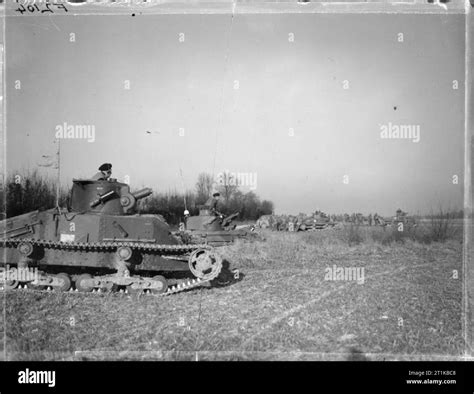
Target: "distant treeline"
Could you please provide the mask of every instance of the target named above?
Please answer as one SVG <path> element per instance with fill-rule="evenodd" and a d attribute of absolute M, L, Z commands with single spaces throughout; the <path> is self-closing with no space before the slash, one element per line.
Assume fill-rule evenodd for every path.
<path fill-rule="evenodd" d="M 195 186 L 195 190 L 182 193 L 176 191 L 160 192 L 154 192 L 152 196 L 140 201 L 139 209 L 141 213 L 160 214 L 171 224 L 178 224 L 183 218 L 185 208 L 189 210 L 192 215 L 197 215 L 199 211 L 199 206 L 204 204 L 213 192 L 218 191 L 222 194 L 219 210 L 225 214 L 240 212 L 239 219 L 244 220 L 257 220 L 261 215 L 273 213 L 274 206 L 272 201 L 262 200 L 252 191 L 245 193 L 239 190 L 239 186 L 234 180 L 230 179 L 222 184 L 216 185 L 210 174 L 203 173 L 199 175 Z M 43 177 L 37 170 L 20 173 L 16 173 L 9 176 L 0 189 L 0 218 L 16 216 L 36 210 L 46 210 L 56 206 L 57 185 L 55 180 Z M 59 195 L 59 207 L 67 207 L 70 189 L 61 188 Z"/>
<path fill-rule="evenodd" d="M 213 181 L 213 177 L 209 174 L 205 173 L 200 173 L 194 191 L 189 191 L 182 193 L 175 191 L 163 192 L 155 193 L 150 197 L 141 202 L 140 212 L 145 213 L 161 214 L 170 224 L 176 224 L 183 220 L 185 208 L 189 211 L 192 216 L 199 214 L 199 206 L 203 206 L 210 196 L 216 191 L 220 192 L 221 196 L 220 202 L 218 206 L 219 211 L 226 215 L 229 215 L 239 211 L 238 220 L 257 220 L 261 215 L 272 214 L 274 207 L 273 202 L 266 200 L 261 200 L 255 192 L 251 191 L 244 193 L 239 189 L 239 186 L 235 179 L 230 178 L 224 178 L 224 182 L 216 185 Z"/>
<path fill-rule="evenodd" d="M 57 191 L 55 182 L 40 175 L 37 170 L 21 173 L 17 173 L 10 175 L 0 189 L 0 210 L 2 218 L 15 216 L 36 210 L 43 210 L 52 208 L 56 206 L 56 199 Z M 68 195 L 68 189 L 60 189 L 59 206 L 66 206 Z"/>
<path fill-rule="evenodd" d="M 141 213 L 160 214 L 171 224 L 177 224 L 182 220 L 185 208 L 189 210 L 192 215 L 197 215 L 199 211 L 199 206 L 204 204 L 214 191 L 219 191 L 222 195 L 219 210 L 225 214 L 230 214 L 240 211 L 239 220 L 257 220 L 260 216 L 272 214 L 274 210 L 273 202 L 266 200 L 260 200 L 257 194 L 252 191 L 244 193 L 240 190 L 238 183 L 231 175 L 223 177 L 223 182 L 216 184 L 211 174 L 201 173 L 198 177 L 194 190 L 181 193 L 176 191 L 160 192 L 154 192 L 152 196 L 140 201 L 140 209 Z M 0 219 L 19 215 L 39 209 L 43 210 L 55 207 L 56 203 L 56 181 L 42 176 L 37 170 L 22 172 L 13 172 L 5 181 L 0 189 Z M 464 210 L 446 210 L 439 209 L 433 213 L 421 216 L 413 215 L 415 219 L 433 219 L 449 217 L 454 218 L 464 218 Z M 59 207 L 67 207 L 70 188 L 60 188 Z M 343 221 L 345 214 L 328 215 L 336 221 Z M 358 213 L 346 216 L 364 216 Z"/>

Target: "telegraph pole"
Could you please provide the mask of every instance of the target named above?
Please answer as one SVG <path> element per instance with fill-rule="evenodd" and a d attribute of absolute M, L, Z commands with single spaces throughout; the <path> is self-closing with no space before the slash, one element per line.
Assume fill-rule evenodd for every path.
<path fill-rule="evenodd" d="M 56 195 L 56 206 L 59 212 L 60 208 L 59 204 L 60 192 L 60 138 L 56 138 L 57 144 L 56 160 L 57 172 L 57 176 Z"/>

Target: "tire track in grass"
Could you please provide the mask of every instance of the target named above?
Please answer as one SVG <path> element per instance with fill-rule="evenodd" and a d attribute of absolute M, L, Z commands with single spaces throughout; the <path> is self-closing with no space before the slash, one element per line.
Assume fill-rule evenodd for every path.
<path fill-rule="evenodd" d="M 270 320 L 270 322 L 264 325 L 263 328 L 243 342 L 242 347 L 243 349 L 247 346 L 256 338 L 263 333 L 267 331 L 272 327 L 284 320 L 316 303 L 332 294 L 337 292 L 343 289 L 347 286 L 353 284 L 349 282 L 346 282 L 339 285 L 335 288 L 330 290 L 325 291 L 316 298 L 314 298 L 306 303 L 298 305 L 288 310 L 276 317 Z M 380 272 L 379 273 L 367 276 L 366 279 L 372 279 L 376 277 L 392 274 L 415 268 L 428 267 L 432 266 L 432 263 L 425 263 L 423 264 L 415 265 L 407 267 L 407 266 L 400 267 L 396 269 Z"/>

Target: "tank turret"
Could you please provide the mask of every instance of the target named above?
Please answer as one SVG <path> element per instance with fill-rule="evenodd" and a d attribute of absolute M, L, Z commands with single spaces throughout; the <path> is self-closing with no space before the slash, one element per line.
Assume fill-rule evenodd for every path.
<path fill-rule="evenodd" d="M 138 200 L 146 197 L 152 194 L 151 188 L 145 188 L 134 193 L 130 192 L 129 185 L 115 181 L 98 181 L 92 180 L 74 179 L 70 203 L 71 210 L 75 212 L 93 212 L 111 215 L 124 215 L 133 213 Z"/>
<path fill-rule="evenodd" d="M 223 215 L 217 216 L 211 212 L 208 206 L 199 206 L 200 211 L 198 216 L 187 217 L 185 226 L 186 230 L 179 233 L 185 242 L 204 243 L 214 246 L 222 246 L 233 242 L 237 239 L 258 239 L 258 235 L 253 230 L 252 226 L 241 226 L 239 228 L 231 222 L 239 215 L 239 211 L 225 218 Z"/>

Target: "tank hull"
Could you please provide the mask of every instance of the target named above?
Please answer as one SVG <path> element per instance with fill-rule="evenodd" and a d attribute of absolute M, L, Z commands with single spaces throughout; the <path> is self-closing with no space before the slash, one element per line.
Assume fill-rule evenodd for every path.
<path fill-rule="evenodd" d="M 166 294 L 173 293 L 198 286 L 217 277 L 221 268 L 221 260 L 212 253 L 207 245 L 185 245 L 171 233 L 168 225 L 157 215 L 108 215 L 104 214 L 60 212 L 54 209 L 42 212 L 35 211 L 0 222 L 0 264 L 4 286 L 15 287 L 22 283 L 31 286 L 65 289 L 72 289 L 72 283 L 81 291 L 122 288 L 132 292 L 160 292 Z M 35 270 L 35 275 L 21 281 L 15 280 L 4 281 L 21 269 Z M 168 288 L 168 283 L 176 282 L 184 277 L 188 278 L 187 282 L 174 288 Z"/>
<path fill-rule="evenodd" d="M 206 244 L 212 246 L 223 246 L 227 244 L 232 243 L 237 239 L 248 240 L 250 236 L 249 232 L 242 230 L 216 231 L 194 230 L 188 232 L 194 244 Z"/>
<path fill-rule="evenodd" d="M 91 248 L 73 248 L 75 249 L 57 247 L 51 248 L 36 245 L 35 254 L 26 260 L 29 267 L 38 267 L 49 266 L 66 269 L 73 272 L 75 268 L 82 270 L 86 268 L 91 268 L 97 270 L 105 270 L 115 271 L 117 268 L 117 261 L 116 250 L 118 246 L 101 251 L 95 251 Z M 137 273 L 152 272 L 156 273 L 178 271 L 189 272 L 187 259 L 183 260 L 179 260 L 179 255 L 175 258 L 163 258 L 161 253 L 139 252 L 135 251 L 132 245 L 134 255 L 128 266 L 129 270 Z M 16 267 L 23 257 L 15 244 L 9 247 L 2 245 L 0 248 L 0 262 L 3 266 L 9 264 Z"/>
<path fill-rule="evenodd" d="M 28 257 L 30 265 L 45 265 L 115 269 L 117 260 L 116 252 L 119 247 L 130 247 L 133 252 L 129 262 L 130 267 L 135 271 L 172 271 L 187 270 L 187 263 L 179 260 L 180 255 L 185 254 L 188 250 L 181 249 L 175 251 L 169 248 L 154 249 L 145 245 L 167 245 L 171 247 L 180 243 L 178 239 L 172 235 L 167 224 L 160 217 L 153 215 L 137 215 L 123 216 L 90 214 L 58 214 L 55 209 L 42 212 L 35 211 L 0 222 L 0 231 L 6 239 L 24 240 L 34 245 L 34 253 Z M 4 264 L 16 264 L 22 257 L 17 247 L 13 244 L 10 246 L 0 245 L 0 262 Z M 163 257 L 163 253 L 168 254 L 168 258 Z M 177 259 L 170 259 L 174 254 Z"/>
<path fill-rule="evenodd" d="M 201 215 L 189 217 L 186 222 L 186 230 L 185 232 L 190 240 L 189 242 L 197 244 L 206 244 L 212 246 L 221 246 L 232 243 L 238 239 L 247 240 L 256 238 L 256 234 L 249 230 L 241 229 L 234 229 L 236 226 L 223 226 L 221 217 L 213 215 L 207 215 L 202 212 L 199 214 Z M 182 238 L 186 240 L 186 237 L 183 233 Z"/>

